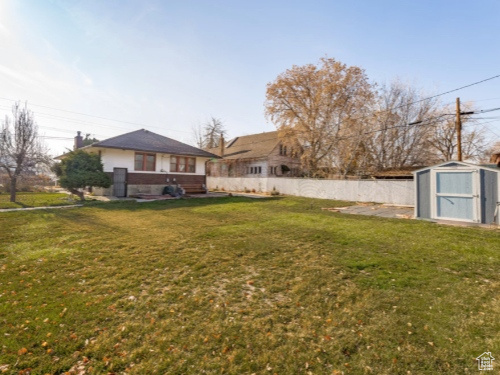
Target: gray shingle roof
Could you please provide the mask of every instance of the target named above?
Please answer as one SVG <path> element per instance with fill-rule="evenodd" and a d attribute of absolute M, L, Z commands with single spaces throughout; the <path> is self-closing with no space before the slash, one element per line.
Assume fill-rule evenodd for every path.
<path fill-rule="evenodd" d="M 129 150 L 155 152 L 171 154 L 195 156 L 211 158 L 215 157 L 218 158 L 218 156 L 211 153 L 175 140 L 152 132 L 144 129 L 139 130 L 113 137 L 93 144 L 88 147 L 97 147 L 123 149 Z"/>

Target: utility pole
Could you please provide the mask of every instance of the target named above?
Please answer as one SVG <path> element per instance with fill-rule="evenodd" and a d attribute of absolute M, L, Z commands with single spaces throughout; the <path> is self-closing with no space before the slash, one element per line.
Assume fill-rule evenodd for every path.
<path fill-rule="evenodd" d="M 458 161 L 462 161 L 462 143 L 461 139 L 462 125 L 461 121 L 460 102 L 460 98 L 456 98 L 456 123 L 457 143 L 457 159 Z"/>

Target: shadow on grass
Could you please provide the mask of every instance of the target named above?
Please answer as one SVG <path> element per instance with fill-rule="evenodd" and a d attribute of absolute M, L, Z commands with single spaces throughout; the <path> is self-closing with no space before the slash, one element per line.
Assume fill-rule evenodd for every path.
<path fill-rule="evenodd" d="M 214 198 L 188 198 L 173 200 L 162 200 L 147 202 L 125 201 L 117 201 L 103 202 L 97 201 L 85 202 L 84 207 L 90 207 L 103 210 L 112 211 L 120 210 L 139 211 L 147 210 L 158 211 L 169 209 L 192 207 L 198 207 L 229 204 L 236 203 L 256 203 L 260 201 L 277 201 L 283 199 L 282 197 L 257 198 L 237 197 L 218 197 Z"/>

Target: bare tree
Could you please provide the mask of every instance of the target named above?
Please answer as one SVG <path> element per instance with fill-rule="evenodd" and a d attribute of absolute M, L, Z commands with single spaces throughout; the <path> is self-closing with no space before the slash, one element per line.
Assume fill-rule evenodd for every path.
<path fill-rule="evenodd" d="M 33 114 L 26 106 L 22 107 L 19 102 L 13 105 L 13 119 L 6 117 L 0 136 L 0 168 L 6 172 L 10 181 L 10 201 L 15 203 L 16 197 L 16 187 L 18 178 L 24 174 L 33 171 L 41 164 L 48 164 L 50 160 L 46 149 L 38 136 L 38 128 L 34 120 Z"/>
<path fill-rule="evenodd" d="M 391 84 L 382 86 L 378 91 L 373 115 L 370 119 L 371 125 L 369 140 L 366 145 L 371 158 L 371 169 L 375 171 L 390 169 L 400 169 L 427 164 L 433 156 L 429 150 L 430 146 L 428 141 L 433 129 L 442 119 L 442 114 L 439 110 L 439 106 L 436 100 L 423 100 L 424 94 L 407 84 L 395 80 Z"/>
<path fill-rule="evenodd" d="M 227 131 L 221 119 L 212 117 L 202 125 L 198 124 L 198 125 L 192 127 L 193 136 L 193 140 L 197 147 L 205 149 L 213 148 L 219 146 L 220 141 L 221 137 L 226 135 Z"/>
<path fill-rule="evenodd" d="M 442 111 L 445 115 L 435 128 L 433 133 L 430 138 L 429 142 L 436 153 L 439 160 L 446 161 L 457 159 L 457 136 L 455 118 L 454 114 L 455 109 L 449 106 L 443 108 Z M 486 150 L 486 143 L 484 135 L 484 128 L 477 126 L 477 121 L 470 115 L 464 115 L 461 117 L 462 127 L 462 154 L 464 159 L 468 159 L 474 161 L 478 161 L 482 159 Z M 472 103 L 464 103 L 462 109 L 463 112 L 474 112 L 475 110 Z"/>
<path fill-rule="evenodd" d="M 356 66 L 349 67 L 331 58 L 323 58 L 318 65 L 310 64 L 302 66 L 295 66 L 279 75 L 275 81 L 268 84 L 266 96 L 266 115 L 275 124 L 284 143 L 298 144 L 302 146 L 301 159 L 303 168 L 311 175 L 320 176 L 330 172 L 335 167 L 346 173 L 350 170 L 354 159 L 355 152 L 347 156 L 340 148 L 348 148 L 346 141 L 341 146 L 340 141 L 359 137 L 362 117 L 368 112 L 373 96 L 373 90 L 364 71 Z M 362 140 L 354 139 L 354 145 L 360 145 Z"/>
<path fill-rule="evenodd" d="M 203 133 L 203 129 L 201 124 L 199 124 L 195 126 L 192 126 L 192 135 L 195 146 L 201 149 L 205 147 L 205 143 Z"/>
<path fill-rule="evenodd" d="M 223 124 L 222 120 L 211 116 L 211 119 L 205 123 L 203 128 L 204 132 L 204 137 L 203 135 L 204 143 L 206 148 L 211 148 L 218 147 L 220 140 L 222 136 L 226 135 L 227 132 Z"/>

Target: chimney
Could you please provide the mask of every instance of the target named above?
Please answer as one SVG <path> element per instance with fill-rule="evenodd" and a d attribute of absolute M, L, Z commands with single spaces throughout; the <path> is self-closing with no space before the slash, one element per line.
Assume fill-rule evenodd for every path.
<path fill-rule="evenodd" d="M 223 135 L 221 135 L 220 140 L 220 156 L 223 157 L 224 157 L 224 153 L 225 143 Z"/>
<path fill-rule="evenodd" d="M 83 147 L 83 137 L 81 135 L 81 131 L 77 131 L 77 135 L 74 139 L 74 150 L 76 150 L 82 147 Z"/>

